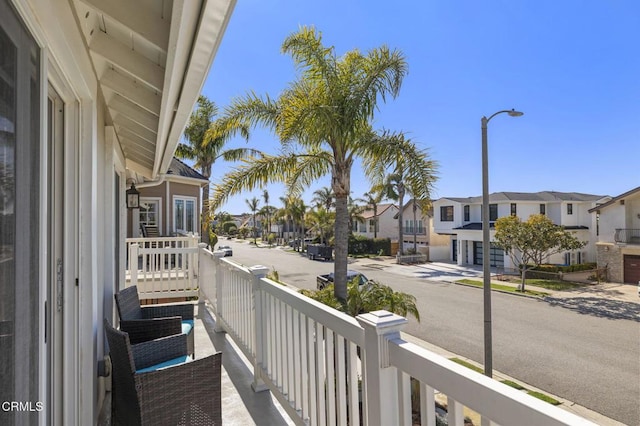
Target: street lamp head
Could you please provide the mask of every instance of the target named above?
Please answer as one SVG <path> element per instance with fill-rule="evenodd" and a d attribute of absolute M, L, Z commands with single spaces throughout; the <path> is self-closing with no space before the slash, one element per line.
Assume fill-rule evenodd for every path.
<path fill-rule="evenodd" d="M 525 113 L 518 111 L 517 111 L 514 109 L 510 110 L 512 111 L 508 111 L 508 114 L 512 117 L 519 117 L 523 115 Z"/>

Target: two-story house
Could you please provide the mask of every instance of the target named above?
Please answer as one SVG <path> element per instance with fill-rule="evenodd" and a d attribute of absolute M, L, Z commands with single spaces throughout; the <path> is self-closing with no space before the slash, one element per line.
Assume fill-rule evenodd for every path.
<path fill-rule="evenodd" d="M 595 245 L 598 268 L 608 267 L 608 281 L 615 282 L 637 284 L 640 280 L 640 187 L 637 187 L 589 210 L 594 217 L 596 222 L 595 233 L 597 240 Z"/>
<path fill-rule="evenodd" d="M 442 252 L 448 251 L 449 237 L 433 233 L 433 217 L 431 212 L 423 212 L 418 203 L 412 199 L 403 205 L 403 247 L 404 251 L 413 250 L 417 253 L 428 254 L 430 259 L 433 252 L 437 258 L 443 258 Z M 397 222 L 398 216 L 398 212 L 394 217 Z"/>
<path fill-rule="evenodd" d="M 208 183 L 208 179 L 185 163 L 174 157 L 171 161 L 167 172 L 154 180 L 144 181 L 136 186 L 140 193 L 140 207 L 127 211 L 127 236 L 141 236 L 140 230 L 142 226 L 154 226 L 158 227 L 160 234 L 165 236 L 190 233 L 201 233 L 201 223 L 202 187 Z"/>
<path fill-rule="evenodd" d="M 361 235 L 370 238 L 374 238 L 374 234 L 378 238 L 389 238 L 393 240 L 397 239 L 398 233 L 398 225 L 397 221 L 394 217 L 398 211 L 398 207 L 393 204 L 379 204 L 377 207 L 377 216 L 372 209 L 367 209 L 361 214 L 363 221 L 354 221 L 352 230 L 355 235 Z"/>
<path fill-rule="evenodd" d="M 595 238 L 596 218 L 588 212 L 599 203 L 609 201 L 609 197 L 589 194 L 543 191 L 538 193 L 501 192 L 489 194 L 489 203 L 490 239 L 493 240 L 495 232 L 493 228 L 496 220 L 502 216 L 515 215 L 525 222 L 532 214 L 545 214 L 555 223 L 575 232 L 578 239 L 588 243 L 580 250 L 555 255 L 548 259 L 547 263 L 560 264 L 571 264 L 595 261 Z M 434 231 L 439 234 L 448 235 L 450 239 L 449 249 L 442 259 L 430 259 L 435 260 L 454 261 L 461 265 L 468 264 L 481 265 L 483 249 L 482 242 L 482 196 L 465 198 L 442 198 L 434 202 Z M 515 267 L 502 249 L 491 243 L 490 250 L 490 258 L 491 266 L 509 268 Z"/>

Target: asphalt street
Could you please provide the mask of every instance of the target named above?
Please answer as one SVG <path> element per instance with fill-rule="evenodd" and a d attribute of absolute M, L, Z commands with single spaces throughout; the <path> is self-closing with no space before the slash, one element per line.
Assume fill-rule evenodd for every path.
<path fill-rule="evenodd" d="M 526 383 L 591 409 L 611 418 L 629 425 L 640 425 L 640 322 L 632 315 L 608 315 L 596 309 L 574 309 L 576 304 L 594 303 L 588 300 L 542 300 L 492 292 L 493 329 L 493 361 L 494 369 Z M 397 290 L 412 294 L 416 297 L 421 317 L 420 323 L 411 318 L 404 331 L 416 337 L 477 362 L 483 362 L 483 331 L 482 290 L 437 280 L 399 274 L 397 268 L 385 268 L 379 263 L 361 259 L 349 266 L 354 269 Z M 234 249 L 233 260 L 248 266 L 259 264 L 277 270 L 282 281 L 299 288 L 315 288 L 317 274 L 332 272 L 333 262 L 312 261 L 301 255 L 274 248 L 256 247 L 245 242 L 221 241 Z M 623 312 L 630 306 L 623 306 L 624 302 L 614 302 L 620 305 L 609 311 Z"/>

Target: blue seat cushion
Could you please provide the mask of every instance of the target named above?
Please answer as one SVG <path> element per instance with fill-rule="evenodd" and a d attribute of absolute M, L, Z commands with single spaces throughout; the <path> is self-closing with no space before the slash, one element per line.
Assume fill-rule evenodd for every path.
<path fill-rule="evenodd" d="M 136 370 L 136 373 L 144 373 L 159 370 L 170 367 L 176 365 L 192 361 L 191 356 L 186 355 L 184 356 L 178 357 L 158 364 L 154 365 L 141 369 Z"/>
<path fill-rule="evenodd" d="M 186 334 L 188 335 L 190 333 L 194 326 L 194 320 L 183 320 L 182 323 L 182 334 Z"/>

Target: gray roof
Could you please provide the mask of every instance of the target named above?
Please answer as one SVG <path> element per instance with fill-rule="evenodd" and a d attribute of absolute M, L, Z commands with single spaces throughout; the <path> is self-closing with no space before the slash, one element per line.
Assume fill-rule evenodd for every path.
<path fill-rule="evenodd" d="M 172 175 L 190 178 L 202 180 L 206 181 L 209 180 L 200 173 L 189 166 L 177 158 L 173 157 L 170 164 L 167 174 Z"/>
<path fill-rule="evenodd" d="M 595 201 L 605 197 L 601 195 L 586 194 L 574 192 L 541 191 L 536 193 L 514 192 L 503 192 L 491 193 L 489 196 L 489 202 L 512 201 L 552 202 L 571 201 Z M 442 198 L 461 203 L 479 203 L 483 201 L 480 195 L 475 197 L 460 198 L 446 197 Z"/>
<path fill-rule="evenodd" d="M 626 197 L 630 196 L 638 192 L 640 192 L 640 187 L 637 187 L 633 189 L 613 198 L 609 201 L 600 205 L 597 206 L 589 210 L 590 214 L 591 213 L 597 210 L 607 207 L 616 203 L 617 201 L 622 200 Z"/>

